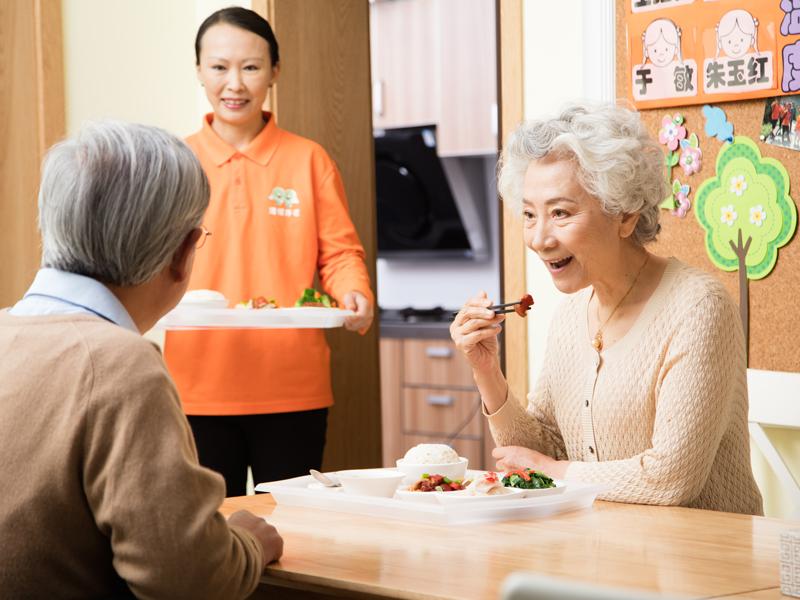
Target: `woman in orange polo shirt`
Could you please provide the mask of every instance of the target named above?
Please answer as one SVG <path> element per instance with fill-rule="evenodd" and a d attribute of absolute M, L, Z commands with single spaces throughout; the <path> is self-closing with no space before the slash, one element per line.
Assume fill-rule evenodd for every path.
<path fill-rule="evenodd" d="M 261 108 L 279 73 L 278 43 L 268 22 L 251 10 L 234 7 L 215 12 L 200 25 L 195 42 L 198 77 L 214 110 L 204 118 L 202 129 L 186 140 L 200 160 L 211 184 L 211 199 L 204 223 L 214 236 L 196 257 L 190 289 L 217 289 L 233 302 L 260 296 L 275 298 L 280 306 L 292 306 L 318 273 L 320 286 L 356 315 L 347 319 L 345 328 L 363 332 L 372 324 L 373 299 L 362 247 L 349 215 L 344 189 L 337 167 L 319 144 L 277 128 L 275 118 Z M 228 496 L 245 494 L 246 468 L 251 466 L 256 483 L 306 474 L 309 468 L 320 468 L 325 441 L 328 408 L 333 402 L 330 379 L 329 350 L 321 329 L 262 329 L 169 332 L 164 355 L 174 378 L 195 437 L 201 463 L 224 474 Z"/>

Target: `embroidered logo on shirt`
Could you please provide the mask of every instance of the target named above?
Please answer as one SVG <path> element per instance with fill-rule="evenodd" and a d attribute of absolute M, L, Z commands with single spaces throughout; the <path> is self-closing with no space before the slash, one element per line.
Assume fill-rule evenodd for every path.
<path fill-rule="evenodd" d="M 268 210 L 269 214 L 274 215 L 288 217 L 300 217 L 300 208 L 298 207 L 300 203 L 297 193 L 294 189 L 276 186 L 267 198 L 274 202 L 276 206 L 270 206 Z"/>

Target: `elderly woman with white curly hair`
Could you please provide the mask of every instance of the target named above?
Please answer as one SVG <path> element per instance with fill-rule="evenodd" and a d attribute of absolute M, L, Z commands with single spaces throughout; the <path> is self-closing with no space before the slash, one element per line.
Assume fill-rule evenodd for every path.
<path fill-rule="evenodd" d="M 209 186 L 198 160 L 184 143 L 161 129 L 107 121 L 90 126 L 50 150 L 44 163 L 39 196 L 39 224 L 42 236 L 42 267 L 25 296 L 12 309 L 0 311 L 0 451 L 3 460 L 0 501 L 0 587 L 3 597 L 82 598 L 243 598 L 254 592 L 265 564 L 281 555 L 283 542 L 274 527 L 248 512 L 235 513 L 227 522 L 218 510 L 225 493 L 222 477 L 199 465 L 191 431 L 158 348 L 140 336 L 179 301 L 186 289 L 196 249 L 204 233 L 200 224 L 209 202 Z"/>
<path fill-rule="evenodd" d="M 738 310 L 721 284 L 712 277 L 673 258 L 652 255 L 645 246 L 659 234 L 659 206 L 666 194 L 663 154 L 635 112 L 613 106 L 570 105 L 556 118 L 524 123 L 511 137 L 501 159 L 499 189 L 505 202 L 521 212 L 525 243 L 545 265 L 558 289 L 569 294 L 552 319 L 542 369 L 526 408 L 510 391 L 499 366 L 497 337 L 504 315 L 494 313 L 484 292 L 467 302 L 451 324 L 451 336 L 471 364 L 497 448 L 493 452 L 498 469 L 534 468 L 560 479 L 609 484 L 603 499 L 623 502 L 682 506 L 761 515 L 762 502 L 752 474 L 749 451 L 745 347 Z"/>

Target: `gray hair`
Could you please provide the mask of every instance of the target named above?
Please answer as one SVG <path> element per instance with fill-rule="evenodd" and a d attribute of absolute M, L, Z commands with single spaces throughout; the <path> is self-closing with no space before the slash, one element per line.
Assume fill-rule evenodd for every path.
<path fill-rule="evenodd" d="M 130 287 L 146 282 L 166 266 L 191 230 L 199 226 L 209 201 L 209 184 L 200 164 L 188 146 L 170 133 L 156 127 L 113 121 L 86 124 L 75 137 L 59 143 L 50 149 L 44 161 L 38 203 L 43 248 L 42 265 L 91 277 L 106 284 Z"/>
<path fill-rule="evenodd" d="M 576 162 L 578 181 L 587 192 L 598 199 L 605 213 L 609 215 L 639 214 L 639 219 L 633 234 L 634 241 L 641 245 L 654 240 L 659 232 L 660 206 L 668 192 L 665 174 L 665 160 L 661 147 L 648 133 L 637 112 L 613 105 L 569 104 L 557 118 L 531 121 L 520 125 L 512 135 L 503 152 L 499 165 L 498 189 L 503 200 L 519 213 L 522 209 L 524 176 L 531 161 L 550 156 Z"/>

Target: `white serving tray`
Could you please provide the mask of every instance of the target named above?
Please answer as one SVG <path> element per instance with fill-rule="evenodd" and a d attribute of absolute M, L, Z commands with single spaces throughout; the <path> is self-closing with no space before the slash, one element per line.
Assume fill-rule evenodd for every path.
<path fill-rule="evenodd" d="M 416 502 L 394 498 L 385 498 L 345 494 L 340 488 L 325 488 L 315 485 L 311 475 L 286 480 L 259 484 L 255 487 L 255 491 L 271 493 L 277 504 L 350 513 L 375 517 L 442 525 L 457 525 L 474 523 L 541 518 L 561 513 L 590 507 L 598 494 L 607 489 L 604 485 L 569 482 L 562 494 L 505 500 L 497 502 L 488 501 L 484 504 L 477 503 L 455 503 Z"/>
<path fill-rule="evenodd" d="M 353 311 L 335 308 L 313 307 L 280 308 L 272 309 L 213 309 L 178 306 L 167 314 L 156 324 L 156 328 L 165 329 L 195 329 L 288 328 L 333 328 L 343 326 L 346 317 L 354 315 Z"/>

